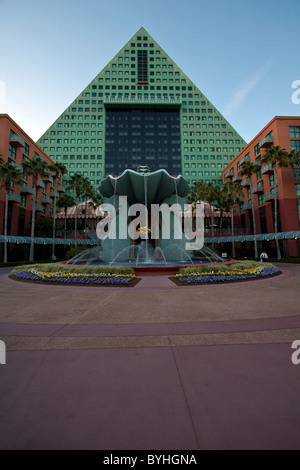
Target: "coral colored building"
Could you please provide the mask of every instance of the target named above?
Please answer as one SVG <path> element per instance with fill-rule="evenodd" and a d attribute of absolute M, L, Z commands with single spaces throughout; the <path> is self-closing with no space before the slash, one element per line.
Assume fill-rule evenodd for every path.
<path fill-rule="evenodd" d="M 262 158 L 267 148 L 272 145 L 280 147 L 290 152 L 293 148 L 296 152 L 300 150 L 300 117 L 275 116 L 230 163 L 223 171 L 223 181 L 233 181 L 240 182 L 243 188 L 244 200 L 234 208 L 236 223 L 239 228 L 246 229 L 246 233 L 253 234 L 252 209 L 250 186 L 248 178 L 239 175 L 243 162 L 250 161 L 260 166 Z M 299 231 L 300 209 L 300 168 L 289 168 L 277 168 L 278 186 L 278 232 L 284 232 Z M 252 176 L 252 182 L 256 228 L 258 234 L 269 234 L 274 233 L 274 202 L 275 188 L 274 173 L 270 165 L 262 165 L 258 173 Z M 299 256 L 299 240 L 286 239 L 281 241 L 282 250 L 284 255 Z"/>
<path fill-rule="evenodd" d="M 8 161 L 22 170 L 22 161 L 32 159 L 36 156 L 40 156 L 49 165 L 55 163 L 49 157 L 21 128 L 8 114 L 0 114 L 0 150 L 1 158 L 6 162 Z M 9 192 L 8 225 L 8 235 L 23 236 L 30 236 L 30 226 L 32 201 L 34 190 L 32 187 L 32 176 L 24 176 L 22 185 L 12 185 Z M 37 219 L 43 216 L 52 216 L 54 195 L 53 179 L 50 174 L 46 178 L 38 181 L 36 207 L 36 215 Z M 0 234 L 3 234 L 4 226 L 5 189 L 0 189 Z M 64 190 L 61 186 L 62 180 L 61 175 L 58 181 L 57 198 Z"/>

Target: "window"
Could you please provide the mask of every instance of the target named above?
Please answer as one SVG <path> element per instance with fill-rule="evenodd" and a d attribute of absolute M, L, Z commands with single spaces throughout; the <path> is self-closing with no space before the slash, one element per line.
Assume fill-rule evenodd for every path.
<path fill-rule="evenodd" d="M 145 50 L 138 50 L 138 83 L 148 83 L 148 75 L 147 56 L 147 51 Z"/>
<path fill-rule="evenodd" d="M 291 140 L 291 149 L 296 151 L 296 152 L 300 151 L 300 140 Z"/>
<path fill-rule="evenodd" d="M 254 148 L 255 154 L 256 157 L 259 153 L 260 155 L 260 148 L 258 143 Z"/>
<path fill-rule="evenodd" d="M 300 138 L 300 126 L 289 126 L 289 136 L 292 138 Z"/>
<path fill-rule="evenodd" d="M 16 148 L 10 144 L 9 145 L 9 155 L 14 159 L 16 159 Z"/>
<path fill-rule="evenodd" d="M 300 184 L 296 184 L 295 186 L 296 192 L 296 196 L 300 196 Z"/>
<path fill-rule="evenodd" d="M 29 155 L 29 145 L 25 143 L 24 148 L 24 153 L 27 155 Z"/>

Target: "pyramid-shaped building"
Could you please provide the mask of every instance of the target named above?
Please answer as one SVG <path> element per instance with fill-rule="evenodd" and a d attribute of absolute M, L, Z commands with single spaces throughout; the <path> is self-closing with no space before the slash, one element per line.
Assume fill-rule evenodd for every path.
<path fill-rule="evenodd" d="M 36 143 L 55 161 L 60 161 L 66 165 L 69 177 L 78 172 L 89 178 L 96 189 L 105 175 L 119 175 L 127 168 L 136 170 L 140 165 L 149 165 L 151 172 L 164 167 L 171 175 L 181 174 L 191 183 L 198 180 L 222 185 L 222 169 L 239 153 L 246 143 L 236 131 L 150 35 L 143 27 L 137 32 L 48 129 Z"/>

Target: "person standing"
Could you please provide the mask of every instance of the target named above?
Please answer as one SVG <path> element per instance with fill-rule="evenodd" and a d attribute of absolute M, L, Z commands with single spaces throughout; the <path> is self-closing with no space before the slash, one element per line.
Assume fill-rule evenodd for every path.
<path fill-rule="evenodd" d="M 264 251 L 263 251 L 260 256 L 260 261 L 262 262 L 266 262 L 266 261 L 268 258 L 268 256 L 266 252 Z"/>

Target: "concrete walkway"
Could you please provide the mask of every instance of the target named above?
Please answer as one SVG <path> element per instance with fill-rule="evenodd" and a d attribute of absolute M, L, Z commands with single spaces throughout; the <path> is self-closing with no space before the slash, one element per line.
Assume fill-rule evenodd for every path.
<path fill-rule="evenodd" d="M 178 287 L 165 276 L 144 276 L 136 288 L 47 286 L 15 282 L 8 278 L 9 269 L 0 269 L 0 337 L 7 345 L 7 364 L 0 366 L 0 417 L 3 431 L 0 435 L 0 449 L 142 449 L 146 450 L 249 449 L 300 449 L 300 366 L 293 365 L 291 343 L 300 338 L 300 265 L 282 265 L 284 275 L 271 279 L 228 285 Z"/>

